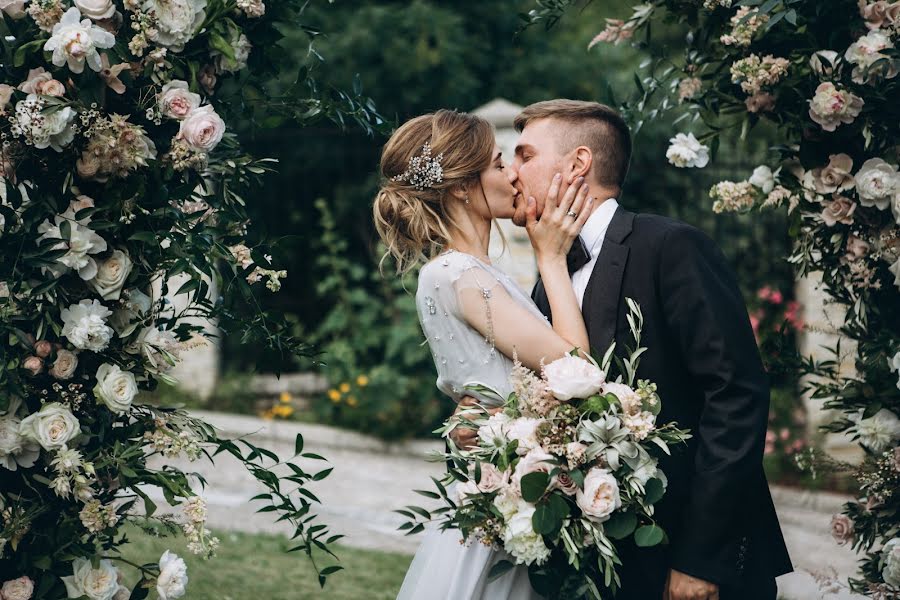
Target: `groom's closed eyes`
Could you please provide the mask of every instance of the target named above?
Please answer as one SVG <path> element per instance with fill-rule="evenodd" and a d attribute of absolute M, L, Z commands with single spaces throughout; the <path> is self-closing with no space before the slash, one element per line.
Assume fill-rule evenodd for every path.
<path fill-rule="evenodd" d="M 520 144 L 515 147 L 515 155 L 520 158 L 523 162 L 528 160 L 535 154 L 534 149 L 531 145 L 525 144 Z"/>

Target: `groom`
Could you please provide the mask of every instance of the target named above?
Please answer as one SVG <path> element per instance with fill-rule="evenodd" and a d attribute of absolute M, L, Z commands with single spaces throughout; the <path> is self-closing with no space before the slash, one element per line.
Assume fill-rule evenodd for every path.
<path fill-rule="evenodd" d="M 657 383 L 663 407 L 657 422 L 675 421 L 694 435 L 686 445 L 659 459 L 669 483 L 666 494 L 656 506 L 656 519 L 669 536 L 669 544 L 646 548 L 620 543 L 622 587 L 615 600 L 775 600 L 775 577 L 792 569 L 761 463 L 769 408 L 769 387 L 735 277 L 718 247 L 697 228 L 665 217 L 630 212 L 617 204 L 631 157 L 631 132 L 615 109 L 597 103 L 568 100 L 551 100 L 530 105 L 514 121 L 520 135 L 509 177 L 520 192 L 514 223 L 524 226 L 527 198 L 535 197 L 539 217 L 554 173 L 563 173 L 561 193 L 580 176 L 599 200 L 568 257 L 572 283 L 579 298 L 593 351 L 602 353 L 615 340 L 620 356 L 633 342 L 626 319 L 626 297 L 638 302 L 645 318 L 641 344 L 649 349 L 642 355 L 637 377 Z M 552 319 L 543 285 L 539 280 L 532 295 L 539 308 Z"/>

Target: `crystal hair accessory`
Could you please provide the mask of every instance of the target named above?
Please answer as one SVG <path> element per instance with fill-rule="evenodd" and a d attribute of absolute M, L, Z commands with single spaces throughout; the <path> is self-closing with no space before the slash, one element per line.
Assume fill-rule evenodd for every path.
<path fill-rule="evenodd" d="M 410 158 L 407 170 L 403 173 L 391 178 L 392 181 L 408 183 L 418 190 L 422 190 L 426 188 L 431 188 L 435 184 L 443 181 L 443 170 L 440 162 L 444 155 L 441 153 L 432 158 L 432 151 L 429 141 L 423 145 L 421 154 Z"/>

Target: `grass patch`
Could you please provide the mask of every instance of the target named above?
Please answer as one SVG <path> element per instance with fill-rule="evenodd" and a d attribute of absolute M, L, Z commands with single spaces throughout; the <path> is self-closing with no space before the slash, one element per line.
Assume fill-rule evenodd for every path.
<path fill-rule="evenodd" d="M 302 600 L 308 598 L 326 598 L 330 600 L 394 600 L 412 557 L 407 555 L 337 546 L 335 550 L 340 562 L 322 553 L 318 554 L 316 559 L 320 569 L 326 565 L 341 564 L 344 570 L 330 576 L 324 589 L 320 588 L 314 572 L 306 556 L 299 552 L 287 554 L 285 550 L 293 545 L 284 536 L 230 532 L 215 532 L 222 542 L 216 557 L 208 561 L 190 554 L 184 541 L 178 538 L 154 538 L 133 527 L 129 532 L 130 543 L 124 550 L 123 557 L 139 564 L 157 561 L 165 549 L 170 549 L 186 561 L 188 568 L 187 600 Z M 135 584 L 136 578 L 132 570 L 128 583 Z M 155 599 L 155 590 L 149 597 Z"/>

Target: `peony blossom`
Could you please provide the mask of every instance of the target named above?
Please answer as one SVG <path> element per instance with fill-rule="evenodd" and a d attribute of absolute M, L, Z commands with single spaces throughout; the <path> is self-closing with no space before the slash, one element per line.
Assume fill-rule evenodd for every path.
<path fill-rule="evenodd" d="M 188 583 L 187 568 L 184 560 L 167 550 L 161 556 L 159 563 L 160 574 L 157 580 L 156 589 L 160 600 L 173 600 L 181 597 L 185 595 L 187 583 Z"/>
<path fill-rule="evenodd" d="M 549 389 L 555 398 L 562 401 L 587 398 L 597 393 L 605 380 L 605 374 L 594 363 L 576 356 L 567 355 L 550 363 L 543 368 L 543 374 Z"/>
<path fill-rule="evenodd" d="M 870 207 L 874 206 L 883 210 L 888 208 L 893 197 L 900 192 L 900 177 L 897 166 L 889 164 L 879 158 L 872 158 L 864 162 L 856 176 L 857 186 L 857 192 L 862 206 Z"/>
<path fill-rule="evenodd" d="M 25 100 L 19 101 L 16 105 L 13 132 L 24 137 L 28 143 L 38 149 L 44 149 L 49 147 L 56 151 L 60 152 L 74 140 L 73 122 L 76 116 L 76 112 L 68 106 L 45 112 L 46 106 L 45 99 L 35 94 L 29 94 Z"/>
<path fill-rule="evenodd" d="M 702 144 L 696 139 L 692 133 L 687 134 L 679 133 L 673 138 L 669 139 L 670 145 L 666 153 L 666 157 L 670 163 L 679 168 L 703 168 L 709 163 L 709 151 L 708 147 Z"/>
<path fill-rule="evenodd" d="M 143 0 L 142 7 L 145 12 L 152 12 L 156 17 L 156 25 L 151 40 L 176 52 L 180 52 L 188 41 L 193 37 L 194 33 L 204 20 L 207 0 Z"/>
<path fill-rule="evenodd" d="M 809 113 L 810 118 L 818 124 L 826 131 L 833 132 L 839 125 L 852 123 L 860 113 L 864 103 L 863 99 L 845 90 L 838 90 L 832 82 L 823 82 L 816 88 L 814 97 L 809 102 L 810 106 Z"/>
<path fill-rule="evenodd" d="M 505 549 L 514 557 L 517 564 L 541 564 L 549 558 L 551 552 L 544 543 L 542 537 L 534 531 L 532 523 L 535 507 L 523 501 L 519 501 L 517 510 L 508 520 L 502 534 Z"/>
<path fill-rule="evenodd" d="M 881 409 L 875 414 L 868 418 L 863 418 L 863 411 L 861 408 L 859 412 L 852 420 L 856 423 L 856 430 L 861 444 L 876 453 L 882 452 L 900 439 L 900 419 L 893 413 L 887 409 Z"/>
<path fill-rule="evenodd" d="M 34 592 L 34 583 L 28 576 L 22 576 L 16 579 L 10 580 L 3 583 L 2 588 L 0 588 L 0 597 L 4 600 L 30 600 Z"/>
<path fill-rule="evenodd" d="M 882 78 L 894 78 L 897 74 L 896 62 L 881 51 L 890 49 L 894 47 L 890 37 L 881 31 L 875 30 L 860 38 L 848 48 L 844 55 L 845 60 L 854 65 L 852 76 L 853 81 L 859 84 L 872 82 Z M 888 62 L 874 69 L 870 68 L 874 63 L 886 58 Z"/>
<path fill-rule="evenodd" d="M 60 314 L 63 324 L 61 335 L 68 338 L 71 343 L 77 348 L 91 350 L 98 353 L 106 348 L 113 333 L 106 323 L 106 319 L 113 313 L 96 300 L 84 299 L 78 303 L 63 309 Z"/>
<path fill-rule="evenodd" d="M 59 67 L 67 64 L 72 72 L 77 74 L 83 71 L 85 62 L 93 71 L 101 71 L 101 62 L 98 49 L 111 48 L 115 43 L 115 37 L 110 33 L 95 25 L 88 19 L 81 20 L 81 14 L 78 8 L 72 7 L 67 10 L 60 22 L 53 27 L 52 35 L 42 49 L 53 53 L 52 59 L 53 64 Z"/>
<path fill-rule="evenodd" d="M 509 422 L 506 431 L 507 438 L 511 441 L 516 440 L 518 443 L 516 451 L 519 456 L 523 456 L 531 450 L 540 446 L 537 429 L 545 422 L 541 419 L 525 417 L 520 417 Z"/>

